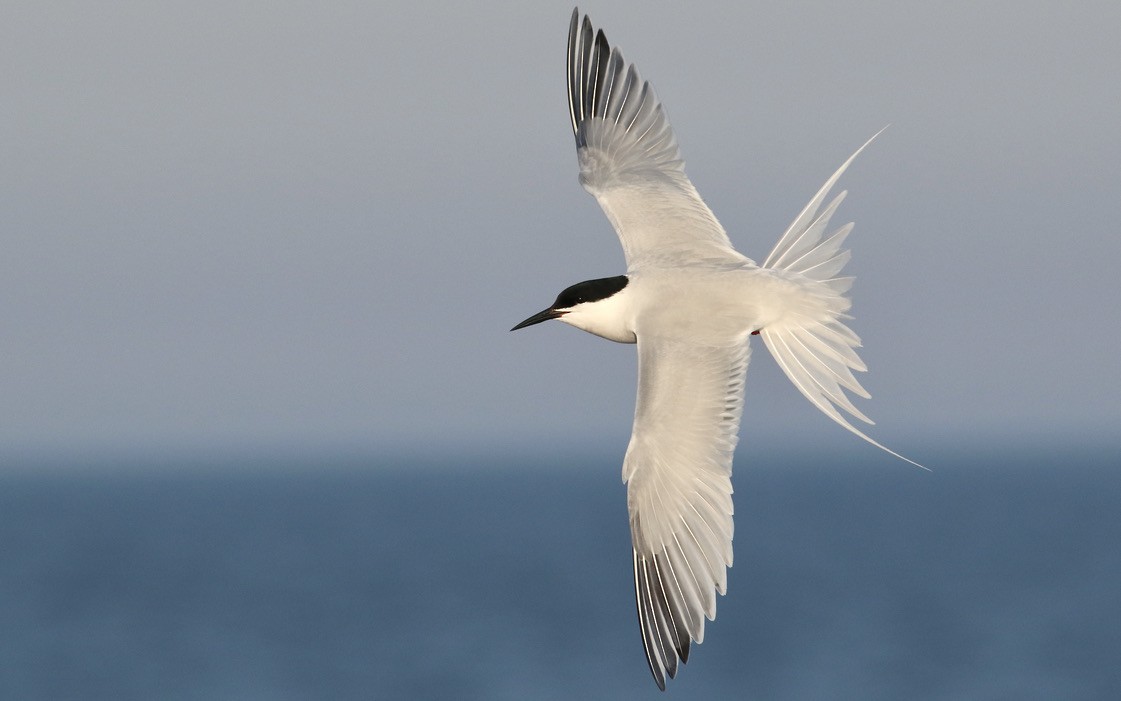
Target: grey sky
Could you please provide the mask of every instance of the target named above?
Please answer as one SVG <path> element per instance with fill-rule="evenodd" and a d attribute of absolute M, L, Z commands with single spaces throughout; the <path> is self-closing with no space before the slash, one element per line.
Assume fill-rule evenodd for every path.
<path fill-rule="evenodd" d="M 634 352 L 557 324 L 506 333 L 574 281 L 624 272 L 621 251 L 597 204 L 579 188 L 565 102 L 563 61 L 570 4 L 506 2 L 437 10 L 425 3 L 9 3 L 0 13 L 0 443 L 3 451 L 187 449 L 269 446 L 374 450 L 419 439 L 426 450 L 599 441 L 624 449 L 633 407 Z M 1074 438 L 1115 435 L 1121 411 L 1119 280 L 1121 201 L 1121 6 L 1114 2 L 604 3 L 581 6 L 655 85 L 675 126 L 690 175 L 741 251 L 758 260 L 828 175 L 874 131 L 893 125 L 846 173 L 840 221 L 853 220 L 854 327 L 864 340 L 875 439 L 921 460 L 913 446 L 1012 434 Z M 743 445 L 803 442 L 875 454 L 808 406 L 758 344 L 749 375 Z"/>

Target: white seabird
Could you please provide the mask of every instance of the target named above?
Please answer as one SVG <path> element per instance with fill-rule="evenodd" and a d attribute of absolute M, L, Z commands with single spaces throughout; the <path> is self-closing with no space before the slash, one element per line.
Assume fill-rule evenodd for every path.
<path fill-rule="evenodd" d="M 800 393 L 833 420 L 870 443 L 916 465 L 877 443 L 851 424 L 838 409 L 871 424 L 844 392 L 870 397 L 851 373 L 867 369 L 856 353 L 861 341 L 846 324 L 852 278 L 839 275 L 851 255 L 841 247 L 853 224 L 826 233 L 829 221 L 846 194 L 841 192 L 822 208 L 828 193 L 866 143 L 835 172 L 788 227 L 761 266 L 734 250 L 726 233 L 686 175 L 673 131 L 653 90 L 593 26 L 574 9 L 568 38 L 568 95 L 583 187 L 595 197 L 620 238 L 627 264 L 626 275 L 582 282 L 563 290 L 550 307 L 515 326 L 515 330 L 553 318 L 618 343 L 637 343 L 639 374 L 633 432 L 623 464 L 623 479 L 627 483 L 638 619 L 650 669 L 660 689 L 687 659 L 691 641 L 703 642 L 705 620 L 715 617 L 716 593 L 725 594 L 728 568 L 732 565 L 733 510 L 730 474 L 742 410 L 744 380 L 750 354 L 749 337 L 757 333 Z"/>

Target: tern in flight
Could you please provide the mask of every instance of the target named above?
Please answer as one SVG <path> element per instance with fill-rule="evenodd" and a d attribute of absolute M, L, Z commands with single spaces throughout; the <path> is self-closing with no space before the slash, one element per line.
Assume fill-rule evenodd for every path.
<path fill-rule="evenodd" d="M 567 74 L 569 105 L 583 187 L 597 200 L 620 239 L 627 265 L 626 275 L 580 282 L 562 291 L 550 307 L 516 325 L 513 331 L 554 318 L 611 341 L 638 344 L 638 383 L 633 431 L 623 464 L 633 548 L 634 582 L 640 628 L 649 667 L 660 689 L 688 658 L 691 641 L 703 642 L 704 619 L 714 620 L 717 592 L 723 595 L 733 558 L 732 462 L 742 411 L 744 381 L 750 353 L 749 337 L 757 333 L 799 391 L 826 415 L 860 437 L 904 460 L 854 427 L 837 409 L 872 424 L 844 392 L 870 397 L 851 373 L 867 369 L 855 351 L 861 342 L 846 324 L 852 278 L 839 275 L 851 255 L 841 247 L 853 224 L 827 232 L 829 221 L 844 197 L 843 191 L 822 207 L 830 190 L 864 145 L 833 174 L 789 226 L 761 266 L 734 250 L 726 233 L 686 175 L 672 128 L 652 88 L 608 40 L 574 9 L 568 37 Z"/>

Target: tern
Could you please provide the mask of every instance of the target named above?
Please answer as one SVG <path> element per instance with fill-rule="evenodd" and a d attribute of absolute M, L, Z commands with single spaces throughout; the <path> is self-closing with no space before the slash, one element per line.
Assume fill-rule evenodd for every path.
<path fill-rule="evenodd" d="M 716 593 L 724 594 L 733 557 L 732 459 L 738 436 L 751 335 L 759 335 L 789 379 L 820 410 L 848 430 L 897 457 L 919 465 L 870 439 L 837 410 L 872 424 L 844 392 L 870 398 L 851 372 L 867 370 L 855 351 L 861 341 L 846 324 L 852 278 L 839 275 L 851 255 L 842 246 L 852 223 L 827 233 L 829 222 L 846 194 L 842 192 L 822 206 L 837 180 L 871 139 L 842 164 L 787 228 L 761 266 L 735 250 L 721 225 L 688 179 L 670 122 L 650 85 L 576 8 L 570 22 L 567 56 L 568 100 L 583 187 L 595 197 L 619 237 L 626 259 L 626 275 L 580 282 L 563 290 L 549 307 L 514 326 L 515 330 L 553 319 L 616 342 L 638 344 L 638 383 L 633 430 L 623 463 L 633 548 L 634 582 L 640 630 L 650 670 L 660 690 L 688 658 L 691 642 L 703 642 L 705 619 L 715 618 Z"/>

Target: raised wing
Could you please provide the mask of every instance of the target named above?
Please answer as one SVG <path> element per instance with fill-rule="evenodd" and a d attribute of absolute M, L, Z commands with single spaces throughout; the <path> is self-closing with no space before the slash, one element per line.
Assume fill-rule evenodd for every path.
<path fill-rule="evenodd" d="M 626 64 L 619 50 L 610 47 L 602 30 L 595 33 L 587 16 L 580 23 L 578 10 L 574 10 L 570 26 L 567 63 L 569 105 L 581 172 L 581 183 L 598 201 L 619 237 L 629 266 L 642 258 L 668 256 L 678 261 L 707 258 L 746 260 L 733 249 L 725 232 L 685 174 L 684 167 L 671 126 L 650 84 L 642 80 L 633 64 Z"/>
<path fill-rule="evenodd" d="M 681 341 L 638 336 L 639 378 L 634 430 L 623 465 L 623 480 L 628 483 L 628 503 L 634 555 L 634 571 L 638 616 L 649 666 L 657 684 L 664 690 L 666 676 L 675 677 L 679 660 L 687 661 L 690 641 L 703 642 L 704 618 L 714 619 L 717 593 L 726 593 L 726 568 L 732 565 L 733 508 L 730 474 L 742 409 L 744 379 L 750 352 L 746 337 L 731 340 L 727 346 L 697 346 Z"/>

